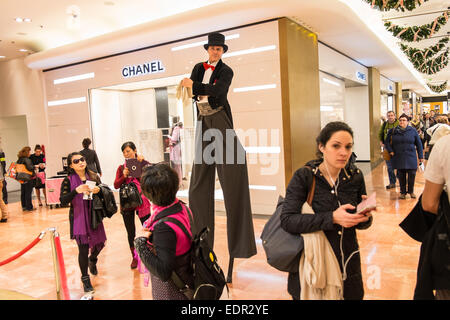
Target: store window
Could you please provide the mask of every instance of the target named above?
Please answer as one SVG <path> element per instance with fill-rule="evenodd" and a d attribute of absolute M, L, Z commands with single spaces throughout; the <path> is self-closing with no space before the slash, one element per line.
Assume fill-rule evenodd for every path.
<path fill-rule="evenodd" d="M 393 95 L 388 95 L 387 106 L 387 111 L 394 111 L 393 102 L 394 100 Z"/>
<path fill-rule="evenodd" d="M 320 80 L 320 100 L 321 122 L 321 129 L 328 123 L 334 121 L 344 121 L 345 92 L 345 82 L 342 80 L 323 72 L 319 72 Z"/>
<path fill-rule="evenodd" d="M 137 147 L 138 153 L 151 163 L 167 162 L 177 171 L 182 182 L 181 191 L 188 188 L 188 176 L 193 162 L 194 144 L 194 126 L 195 112 L 192 101 L 184 102 L 176 98 L 177 85 L 185 75 L 155 80 L 136 82 L 90 90 L 90 101 L 91 121 L 94 146 L 99 157 L 103 172 L 102 181 L 112 187 L 118 166 L 125 163 L 120 146 L 127 141 L 133 141 Z"/>

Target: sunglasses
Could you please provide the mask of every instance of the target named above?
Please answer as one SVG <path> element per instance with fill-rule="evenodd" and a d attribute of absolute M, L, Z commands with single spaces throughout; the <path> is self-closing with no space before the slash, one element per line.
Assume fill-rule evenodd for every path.
<path fill-rule="evenodd" d="M 77 164 L 81 161 L 81 162 L 85 162 L 85 158 L 83 157 L 82 157 L 78 159 L 74 159 L 73 158 L 72 163 Z"/>

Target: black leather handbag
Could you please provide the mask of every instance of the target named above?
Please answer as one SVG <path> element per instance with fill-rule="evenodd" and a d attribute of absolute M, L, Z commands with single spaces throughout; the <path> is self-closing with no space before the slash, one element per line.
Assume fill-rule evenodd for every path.
<path fill-rule="evenodd" d="M 138 188 L 134 182 L 131 182 L 127 184 L 123 184 L 120 188 L 119 193 L 121 209 L 124 210 L 134 209 L 142 205 L 143 201 L 140 193 L 138 189 Z"/>
<path fill-rule="evenodd" d="M 281 227 L 281 218 L 280 220 L 284 199 L 281 195 L 279 197 L 275 212 L 265 225 L 261 235 L 262 244 L 265 251 L 268 264 L 281 271 L 294 273 L 299 271 L 299 265 L 300 257 L 304 247 L 303 237 L 299 234 L 293 234 L 286 231 Z M 305 205 L 307 204 L 311 207 L 314 194 L 315 184 L 315 178 L 313 174 L 313 179 L 312 184 L 308 193 L 307 201 Z"/>

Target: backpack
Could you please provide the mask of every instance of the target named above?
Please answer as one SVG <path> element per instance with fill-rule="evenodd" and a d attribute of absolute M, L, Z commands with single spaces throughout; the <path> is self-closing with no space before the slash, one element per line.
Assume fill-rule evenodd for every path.
<path fill-rule="evenodd" d="M 134 209 L 142 205 L 143 201 L 140 193 L 135 183 L 133 182 L 129 182 L 131 183 L 121 185 L 119 191 L 120 205 L 123 211 L 124 210 Z"/>
<path fill-rule="evenodd" d="M 173 271 L 171 277 L 172 280 L 178 289 L 190 300 L 217 300 L 221 297 L 224 287 L 227 287 L 224 274 L 217 262 L 217 258 L 214 252 L 210 247 L 206 240 L 209 229 L 206 227 L 197 234 L 190 235 L 185 226 L 178 220 L 167 215 L 157 220 L 155 226 L 159 223 L 167 221 L 176 224 L 185 234 L 192 241 L 191 248 L 184 256 L 188 256 L 187 260 L 193 271 L 193 284 L 190 285 L 181 279 L 180 275 Z M 171 207 L 173 213 L 181 212 L 182 206 L 180 202 Z M 190 209 L 185 204 L 188 214 L 192 230 L 193 222 L 193 218 Z"/>

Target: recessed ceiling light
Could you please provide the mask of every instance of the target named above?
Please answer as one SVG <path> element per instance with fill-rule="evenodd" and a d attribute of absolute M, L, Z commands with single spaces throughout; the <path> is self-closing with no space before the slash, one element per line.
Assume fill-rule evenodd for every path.
<path fill-rule="evenodd" d="M 33 20 L 29 18 L 26 18 L 22 21 L 29 23 Z"/>
<path fill-rule="evenodd" d="M 19 17 L 18 17 L 14 19 L 16 20 L 15 21 L 19 23 L 22 23 L 23 21 L 23 19 Z"/>
<path fill-rule="evenodd" d="M 26 52 L 29 50 L 25 49 L 19 49 L 20 52 Z"/>
<path fill-rule="evenodd" d="M 7 58 L 5 56 L 1 56 L 0 54 L 0 59 L 5 58 Z"/>

